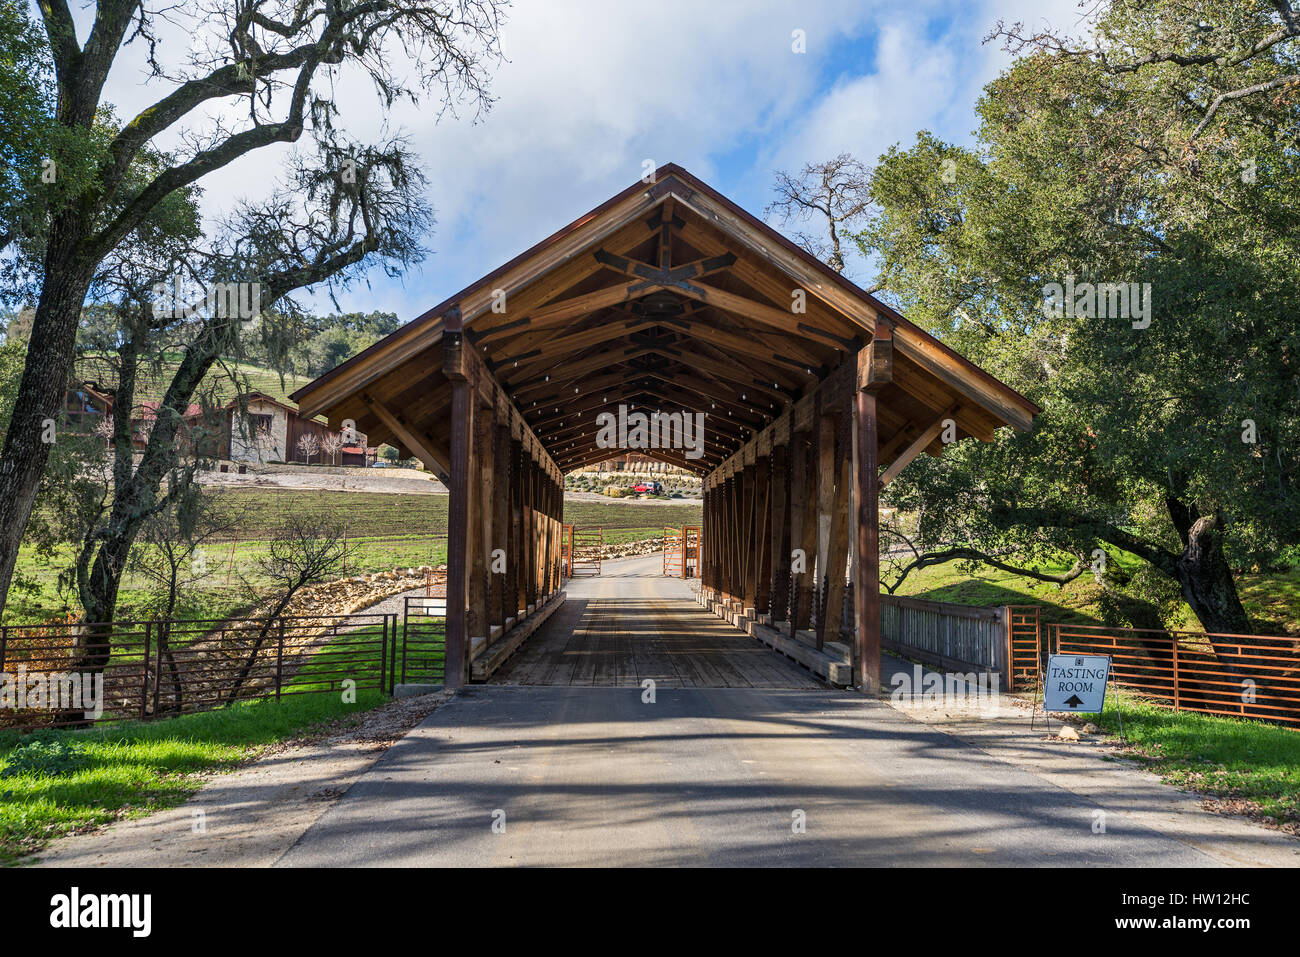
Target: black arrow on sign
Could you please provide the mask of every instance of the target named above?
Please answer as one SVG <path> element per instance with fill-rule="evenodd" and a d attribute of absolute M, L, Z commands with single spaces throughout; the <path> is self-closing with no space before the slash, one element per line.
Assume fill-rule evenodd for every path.
<path fill-rule="evenodd" d="M 1071 698 L 1067 699 L 1063 702 L 1072 708 L 1076 708 L 1085 703 L 1075 694 Z"/>

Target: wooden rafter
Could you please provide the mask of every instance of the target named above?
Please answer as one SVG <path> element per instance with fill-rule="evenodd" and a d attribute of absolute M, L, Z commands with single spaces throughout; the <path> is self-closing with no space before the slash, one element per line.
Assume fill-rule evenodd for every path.
<path fill-rule="evenodd" d="M 527 331 L 532 331 L 561 324 L 600 309 L 637 298 L 649 292 L 658 291 L 664 287 L 653 286 L 648 289 L 642 288 L 644 284 L 630 283 L 606 287 L 546 305 L 533 310 L 527 318 Z M 482 345 L 509 332 L 517 335 L 517 326 L 505 324 L 478 335 L 477 344 Z"/>
<path fill-rule="evenodd" d="M 489 362 L 491 368 L 510 366 L 523 370 L 543 362 L 554 363 L 571 354 L 585 350 L 594 345 L 629 337 L 638 332 L 655 327 L 659 323 L 655 320 L 629 320 L 615 315 L 601 325 L 564 336 L 556 337 L 531 351 Z"/>
<path fill-rule="evenodd" d="M 933 442 L 943 430 L 945 421 L 953 418 L 961 407 L 955 403 L 942 413 L 939 418 L 924 430 L 920 434 L 886 469 L 880 478 L 880 486 L 885 486 Z"/>
<path fill-rule="evenodd" d="M 427 433 L 420 434 L 398 415 L 392 412 L 380 402 L 367 394 L 364 398 L 367 405 L 383 425 L 410 451 L 419 457 L 427 467 L 439 474 L 440 479 L 445 480 L 451 469 L 451 453 Z"/>
<path fill-rule="evenodd" d="M 654 266 L 601 249 L 593 252 L 593 257 L 602 265 L 619 271 L 630 277 L 642 280 L 644 284 L 682 290 L 689 281 L 727 269 L 735 262 L 735 255 L 729 252 L 676 266 Z M 661 245 L 660 256 L 665 255 L 665 246 Z"/>

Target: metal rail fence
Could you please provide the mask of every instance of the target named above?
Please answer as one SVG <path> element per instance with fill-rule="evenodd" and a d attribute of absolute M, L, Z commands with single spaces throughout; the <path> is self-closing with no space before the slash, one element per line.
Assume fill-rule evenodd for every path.
<path fill-rule="evenodd" d="M 362 612 L 351 614 L 217 620 L 162 620 L 115 622 L 110 625 L 66 624 L 0 627 L 0 728 L 31 729 L 84 725 L 95 721 L 144 720 L 214 709 L 239 702 L 301 694 L 339 693 L 346 688 L 391 692 L 395 683 L 410 671 L 417 655 L 420 680 L 441 680 L 442 618 L 426 612 L 413 629 L 395 613 Z"/>
<path fill-rule="evenodd" d="M 1147 696 L 1151 703 L 1178 711 L 1189 711 L 1215 715 L 1264 719 L 1300 728 L 1300 640 L 1294 637 L 1237 635 L 1063 624 L 1047 625 L 1048 649 L 1055 653 L 1108 655 L 1112 658 L 1111 675 L 1114 682 Z"/>

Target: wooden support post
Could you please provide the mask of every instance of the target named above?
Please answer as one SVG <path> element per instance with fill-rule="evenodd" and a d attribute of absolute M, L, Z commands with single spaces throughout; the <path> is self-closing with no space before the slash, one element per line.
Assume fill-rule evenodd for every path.
<path fill-rule="evenodd" d="M 474 386 L 467 376 L 467 368 L 472 368 L 462 351 L 463 339 L 459 309 L 447 316 L 443 341 L 444 372 L 451 381 L 451 431 L 448 536 L 448 555 L 444 681 L 447 689 L 457 689 L 467 682 L 469 661 L 467 628 L 471 475 L 474 407 L 477 403 Z"/>
<path fill-rule="evenodd" d="M 482 638 L 485 642 L 489 638 L 488 615 L 488 571 L 490 562 L 492 506 L 491 497 L 492 489 L 491 432 L 493 419 L 487 410 L 476 407 L 473 424 L 474 445 L 471 466 L 472 486 L 469 491 L 471 506 L 469 535 L 470 569 L 467 626 L 469 639 Z"/>
<path fill-rule="evenodd" d="M 830 578 L 837 573 L 830 565 L 833 513 L 835 502 L 837 471 L 835 442 L 837 429 L 836 416 L 831 412 L 820 416 L 818 421 L 817 488 L 817 514 L 816 528 L 817 554 L 815 588 L 816 606 L 815 636 L 817 649 L 821 651 L 827 638 L 826 629 L 828 595 Z"/>
<path fill-rule="evenodd" d="M 716 587 L 715 600 L 723 600 L 726 585 L 726 560 L 730 530 L 727 513 L 727 490 L 725 480 L 720 480 L 715 489 L 715 516 L 716 520 L 715 565 Z"/>
<path fill-rule="evenodd" d="M 744 521 L 743 507 L 745 482 L 743 470 L 736 473 L 731 482 L 731 507 L 730 518 L 731 534 L 730 538 L 731 570 L 729 596 L 733 601 L 743 601 L 744 585 L 743 573 Z"/>
<path fill-rule="evenodd" d="M 701 587 L 705 597 L 711 599 L 716 598 L 716 581 L 714 556 L 719 529 L 716 514 L 716 488 L 710 486 L 705 489 L 704 496 L 702 529 L 704 537 L 701 573 Z"/>
<path fill-rule="evenodd" d="M 790 524 L 789 517 L 790 477 L 790 463 L 789 450 L 785 445 L 773 448 L 771 457 L 772 477 L 772 500 L 770 537 L 771 579 L 771 596 L 770 611 L 773 621 L 785 621 L 789 611 L 790 589 Z"/>
<path fill-rule="evenodd" d="M 738 480 L 734 475 L 724 480 L 722 501 L 724 536 L 722 562 L 722 599 L 727 602 L 735 597 L 736 589 L 735 573 L 736 551 L 735 543 L 736 517 L 735 499 Z"/>
<path fill-rule="evenodd" d="M 769 455 L 757 456 L 754 473 L 756 485 L 755 494 L 753 553 L 753 577 L 754 597 L 753 606 L 757 615 L 767 615 L 770 611 L 770 593 L 772 557 L 770 532 L 772 487 L 771 477 L 771 460 Z"/>
<path fill-rule="evenodd" d="M 562 496 L 562 487 L 549 472 L 547 478 L 547 543 L 546 596 L 548 597 L 558 590 L 557 561 L 557 547 L 558 539 L 556 514 L 558 510 L 557 495 Z"/>
<path fill-rule="evenodd" d="M 732 488 L 730 479 L 724 479 L 720 485 L 718 504 L 720 533 L 719 548 L 719 600 L 725 601 L 729 597 L 731 560 L 732 552 L 731 539 L 733 528 L 731 509 L 731 498 Z"/>
<path fill-rule="evenodd" d="M 836 486 L 832 512 L 831 541 L 825 582 L 826 596 L 824 601 L 825 621 L 824 630 L 819 626 L 825 641 L 838 641 L 843 619 L 851 528 L 849 509 L 852 484 L 852 452 L 851 413 L 838 416 L 835 457 Z"/>
<path fill-rule="evenodd" d="M 535 503 L 536 483 L 536 465 L 531 455 L 526 451 L 523 464 L 524 488 L 523 527 L 524 537 L 523 561 L 524 581 L 523 607 L 533 604 L 536 598 L 536 515 Z"/>
<path fill-rule="evenodd" d="M 741 576 L 740 591 L 742 609 L 754 608 L 756 602 L 757 584 L 755 547 L 757 536 L 757 523 L 756 466 L 748 465 L 742 471 L 742 487 L 740 495 L 740 540 L 738 546 L 740 561 L 739 565 Z"/>
<path fill-rule="evenodd" d="M 815 564 L 817 555 L 818 531 L 817 513 L 818 497 L 818 464 L 820 460 L 820 444 L 818 430 L 809 433 L 803 452 L 803 503 L 800 536 L 796 541 L 796 547 L 802 550 L 805 564 L 804 572 L 796 576 L 797 614 L 792 620 L 792 631 L 810 629 L 816 594 Z M 814 423 L 821 417 L 815 416 Z"/>
<path fill-rule="evenodd" d="M 529 603 L 535 606 L 540 603 L 542 578 L 542 556 L 541 521 L 540 508 L 542 475 L 541 470 L 535 458 L 530 457 L 531 511 L 530 531 L 531 535 L 531 546 L 530 551 L 531 565 Z"/>
<path fill-rule="evenodd" d="M 511 498 L 510 515 L 511 524 L 508 569 L 508 601 L 510 618 L 519 619 L 518 611 L 524 604 L 522 600 L 525 562 L 523 546 L 523 455 L 522 442 L 512 433 L 510 445 Z"/>
<path fill-rule="evenodd" d="M 857 506 L 855 520 L 854 605 L 856 644 L 854 658 L 857 683 L 862 692 L 873 696 L 880 693 L 881 684 L 880 573 L 878 513 L 879 477 L 877 392 L 892 379 L 892 326 L 879 321 L 872 344 L 858 352 L 858 372 L 854 408 L 854 426 L 857 451 L 854 472 L 854 489 Z"/>
<path fill-rule="evenodd" d="M 790 551 L 792 556 L 789 617 L 789 631 L 791 638 L 800 627 L 808 627 L 811 602 L 811 590 L 809 584 L 811 570 L 811 556 L 806 553 L 802 556 L 803 572 L 799 571 L 793 556 L 793 550 L 805 548 L 806 536 L 805 527 L 811 523 L 808 465 L 808 433 L 802 432 L 791 435 L 790 452 L 792 478 L 791 482 Z"/>
<path fill-rule="evenodd" d="M 506 618 L 512 615 L 509 574 L 510 563 L 515 559 L 511 552 L 510 537 L 511 470 L 510 455 L 511 450 L 508 418 L 506 422 L 499 421 L 494 425 L 493 444 L 493 460 L 495 475 L 495 484 L 492 496 L 492 547 L 505 550 L 506 561 L 503 571 L 490 573 L 491 594 L 490 624 L 505 627 Z"/>

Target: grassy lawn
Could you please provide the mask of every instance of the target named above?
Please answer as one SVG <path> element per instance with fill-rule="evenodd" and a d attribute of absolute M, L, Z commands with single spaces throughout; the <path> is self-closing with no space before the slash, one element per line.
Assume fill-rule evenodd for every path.
<path fill-rule="evenodd" d="M 249 391 L 261 392 L 280 402 L 290 403 L 289 394 L 311 381 L 310 377 L 286 373 L 282 381 L 279 372 L 257 364 L 226 359 L 214 366 L 205 378 L 197 394 L 205 394 L 212 388 L 214 401 L 224 404 Z M 161 401 L 182 359 L 181 353 L 167 353 L 156 368 L 150 365 L 139 369 L 136 387 L 136 402 Z M 78 359 L 78 374 L 110 386 L 116 382 L 116 367 L 92 354 Z"/>
<path fill-rule="evenodd" d="M 1122 695 L 1123 732 L 1130 743 L 1129 756 L 1139 759 L 1167 782 L 1193 792 L 1220 799 L 1229 807 L 1300 834 L 1300 733 L 1275 724 L 1174 711 L 1152 705 L 1126 693 Z M 1093 720 L 1105 731 L 1117 734 L 1120 724 L 1113 711 Z"/>
<path fill-rule="evenodd" d="M 449 497 L 444 494 L 416 494 L 350 491 L 346 490 L 240 489 L 221 488 L 217 493 L 218 499 L 244 511 L 239 538 L 255 539 L 265 537 L 273 531 L 280 515 L 287 509 L 307 507 L 346 524 L 350 537 L 387 537 L 404 534 L 446 536 Z M 660 527 L 702 523 L 701 505 L 632 503 L 612 499 L 608 501 L 565 501 L 565 522 L 584 526 L 633 527 Z"/>
<path fill-rule="evenodd" d="M 356 704 L 344 704 L 337 695 L 302 695 L 237 705 L 232 708 L 146 723 L 135 722 L 100 726 L 90 730 L 46 732 L 21 739 L 15 732 L 0 732 L 0 863 L 10 863 L 17 857 L 33 852 L 50 839 L 123 817 L 140 816 L 181 803 L 204 783 L 200 773 L 233 769 L 257 755 L 265 746 L 380 705 L 387 699 L 377 691 L 358 691 Z"/>

